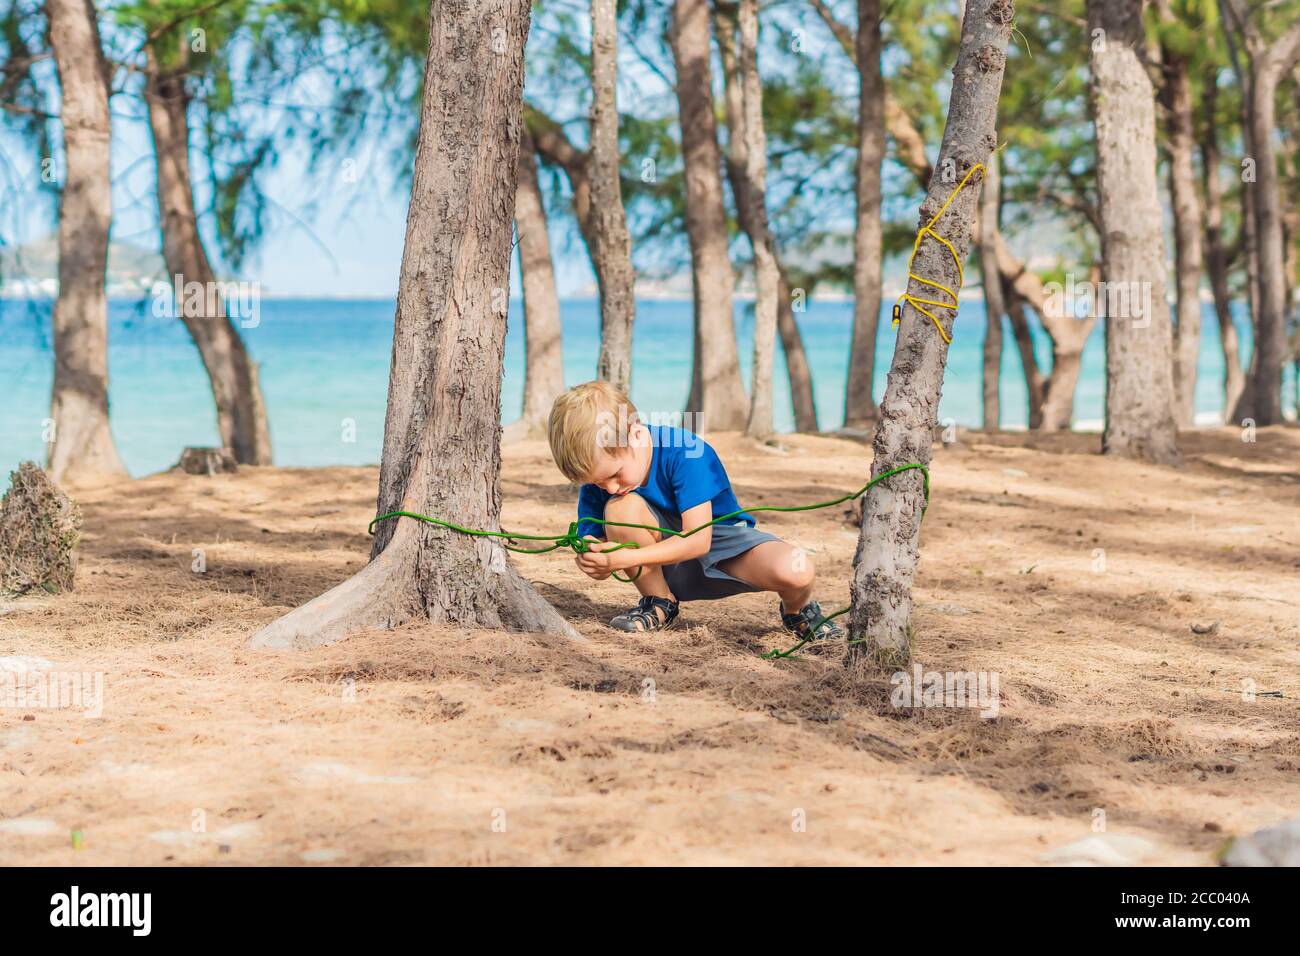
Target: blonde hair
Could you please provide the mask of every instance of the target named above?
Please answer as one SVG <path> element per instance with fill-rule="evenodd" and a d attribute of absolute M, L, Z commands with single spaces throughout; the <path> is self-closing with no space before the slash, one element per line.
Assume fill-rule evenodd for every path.
<path fill-rule="evenodd" d="M 590 478 L 599 451 L 627 448 L 630 428 L 638 422 L 637 411 L 624 391 L 607 381 L 591 381 L 576 386 L 556 398 L 549 417 L 548 438 L 553 458 L 560 471 L 572 482 L 583 482 Z"/>

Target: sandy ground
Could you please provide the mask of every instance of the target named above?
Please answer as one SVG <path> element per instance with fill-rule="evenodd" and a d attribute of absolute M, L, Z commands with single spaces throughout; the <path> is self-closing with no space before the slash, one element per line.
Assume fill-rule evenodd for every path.
<path fill-rule="evenodd" d="M 1034 864 L 1099 830 L 1133 862 L 1210 864 L 1223 841 L 1300 811 L 1300 469 L 1300 431 L 1272 429 L 1243 444 L 1236 429 L 1185 434 L 1181 471 L 1101 459 L 1098 436 L 962 436 L 937 452 L 914 611 L 916 659 L 928 670 L 996 673 L 1001 697 L 995 720 L 963 707 L 893 708 L 887 679 L 854 685 L 834 657 L 762 661 L 761 652 L 785 645 L 770 595 L 686 605 L 682 629 L 644 639 L 611 632 L 602 623 L 630 603 L 628 585 L 586 580 L 563 554 L 515 560 L 590 641 L 583 646 L 521 634 L 412 626 L 301 654 L 248 651 L 250 633 L 362 567 L 377 477 L 375 468 L 253 469 L 214 479 L 167 473 L 82 495 L 86 526 L 76 592 L 0 607 L 0 655 L 39 656 L 65 671 L 103 674 L 102 716 L 42 706 L 0 710 L 0 864 L 321 863 L 372 864 Z M 744 504 L 808 502 L 861 486 L 870 451 L 849 439 L 792 436 L 776 451 L 723 435 L 716 442 Z M 515 530 L 560 531 L 568 524 L 574 496 L 536 441 L 506 449 L 504 525 Z M 815 553 L 823 604 L 844 604 L 857 532 L 843 509 L 764 517 L 759 524 Z"/>

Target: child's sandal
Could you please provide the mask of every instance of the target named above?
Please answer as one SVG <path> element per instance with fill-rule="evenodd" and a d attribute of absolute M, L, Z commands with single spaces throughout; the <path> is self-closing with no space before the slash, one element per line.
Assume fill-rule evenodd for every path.
<path fill-rule="evenodd" d="M 818 602 L 812 601 L 796 614 L 787 614 L 783 602 L 779 605 L 783 627 L 798 638 L 815 642 L 834 641 L 844 637 L 844 632 L 834 620 L 823 620 L 823 612 Z"/>
<path fill-rule="evenodd" d="M 679 615 L 679 603 L 665 598 L 653 596 L 642 596 L 637 606 L 615 617 L 609 622 L 611 627 L 628 632 L 644 632 L 665 630 L 671 627 Z"/>

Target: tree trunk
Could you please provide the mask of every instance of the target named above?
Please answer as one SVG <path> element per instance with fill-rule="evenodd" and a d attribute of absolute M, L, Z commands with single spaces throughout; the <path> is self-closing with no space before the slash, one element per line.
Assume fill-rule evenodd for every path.
<path fill-rule="evenodd" d="M 66 172 L 59 207 L 59 291 L 52 316 L 55 363 L 51 409 L 53 432 L 47 470 L 52 480 L 62 484 L 88 484 L 127 475 L 114 443 L 109 424 L 108 381 L 108 325 L 105 281 L 111 219 L 109 89 L 94 7 L 88 0 L 51 0 L 46 5 L 50 38 L 62 93 L 61 123 L 63 131 Z"/>
<path fill-rule="evenodd" d="M 785 357 L 790 386 L 796 432 L 815 433 L 819 431 L 810 366 L 807 359 L 801 334 L 794 315 L 792 291 L 787 275 L 782 267 L 779 278 L 778 329 Z"/>
<path fill-rule="evenodd" d="M 1300 164 L 1295 151 L 1295 129 L 1286 130 L 1285 141 L 1292 148 L 1282 154 L 1286 168 L 1281 172 L 1282 184 L 1279 194 L 1283 203 L 1282 218 L 1285 255 L 1285 333 L 1286 351 L 1283 362 L 1292 365 L 1293 403 L 1300 422 L 1300 308 L 1296 307 L 1296 280 L 1300 274 L 1300 205 L 1295 198 L 1300 191 Z M 1300 64 L 1292 67 L 1295 89 L 1300 92 Z"/>
<path fill-rule="evenodd" d="M 1195 138 L 1192 94 L 1187 59 L 1167 47 L 1162 52 L 1164 79 L 1161 95 L 1167 114 L 1167 147 L 1169 155 L 1169 184 L 1174 222 L 1177 320 L 1174 349 L 1175 419 L 1180 426 L 1192 426 L 1195 419 L 1195 396 L 1201 325 L 1200 280 L 1202 259 L 1200 207 L 1196 191 L 1194 164 Z M 1162 13 L 1171 16 L 1165 7 Z"/>
<path fill-rule="evenodd" d="M 1081 370 L 1082 354 L 1086 341 L 1096 324 L 1096 316 L 1084 321 L 1077 321 L 1069 327 L 1069 333 L 1052 339 L 1053 367 L 1044 387 L 1038 429 L 1045 432 L 1065 431 L 1071 429 L 1074 395 Z"/>
<path fill-rule="evenodd" d="M 882 105 L 886 130 L 895 142 L 897 158 L 912 174 L 922 189 L 926 189 L 932 172 L 925 150 L 925 141 L 913 122 L 889 90 L 887 83 L 882 86 Z M 846 54 L 856 65 L 858 61 L 857 36 L 848 25 L 836 19 L 824 0 L 810 0 L 812 6 L 830 29 Z M 881 19 L 878 14 L 874 19 L 878 25 Z M 863 22 L 860 10 L 859 23 Z"/>
<path fill-rule="evenodd" d="M 622 275 L 623 268 L 619 256 L 600 253 L 605 246 L 597 233 L 601 226 L 593 210 L 592 160 L 590 154 L 577 149 L 569 140 L 560 126 L 534 107 L 525 107 L 529 135 L 536 154 L 564 171 L 570 185 L 574 215 L 596 279 L 601 299 L 603 323 L 605 303 L 620 296 L 613 291 L 630 283 L 634 297 L 634 272 L 629 280 Z M 612 338 L 607 339 L 602 325 L 602 349 L 597 371 L 601 374 L 607 341 L 613 354 L 623 348 L 614 349 Z M 626 340 L 627 362 L 630 376 L 631 326 Z M 616 215 L 626 218 L 620 201 Z M 620 334 L 616 328 L 611 334 Z M 631 269 L 629 258 L 626 268 Z"/>
<path fill-rule="evenodd" d="M 873 397 L 875 354 L 882 293 L 881 166 L 885 152 L 884 83 L 881 70 L 881 0 L 858 0 L 858 26 L 855 48 L 859 79 L 858 143 L 856 173 L 856 216 L 854 258 L 854 317 L 846 399 L 846 427 L 863 428 L 879 415 Z"/>
<path fill-rule="evenodd" d="M 617 21 L 616 0 L 591 0 L 593 97 L 590 113 L 589 173 L 591 185 L 592 236 L 595 240 L 592 257 L 599 264 L 602 341 L 597 375 L 625 391 L 630 391 L 633 324 L 635 315 L 634 273 L 631 261 L 631 242 L 621 195 L 617 99 Z"/>
<path fill-rule="evenodd" d="M 736 40 L 737 26 L 733 17 L 726 15 L 727 11 L 715 5 L 715 28 L 724 75 L 724 96 L 728 129 L 727 174 L 735 200 L 739 226 L 749 239 L 752 249 L 757 228 L 750 217 L 756 203 L 750 198 L 751 184 L 748 177 L 743 86 Z M 777 330 L 781 338 L 790 385 L 796 432 L 814 432 L 818 430 L 810 370 L 801 334 L 794 316 L 790 284 L 774 242 L 772 251 L 778 273 Z M 765 196 L 757 201 L 765 211 Z"/>
<path fill-rule="evenodd" d="M 178 68 L 165 69 L 152 45 L 146 48 L 148 65 L 145 93 L 157 166 L 156 182 L 163 256 L 173 288 L 183 291 L 190 282 L 204 290 L 199 310 L 192 307 L 194 300 L 178 295 L 174 308 L 197 347 L 209 379 L 216 409 L 218 432 L 223 447 L 230 448 L 238 464 L 271 465 L 272 453 L 267 416 L 256 369 L 225 307 L 198 229 L 189 162 L 188 95 L 185 84 L 188 37 L 181 36 L 182 63 Z"/>
<path fill-rule="evenodd" d="M 993 242 L 1004 282 L 1005 301 L 1018 341 L 1023 362 L 1034 356 L 1022 307 L 1027 304 L 1036 311 L 1052 345 L 1053 358 L 1052 369 L 1044 381 L 1040 374 L 1038 391 L 1042 402 L 1037 412 L 1031 404 L 1030 425 L 1048 431 L 1069 429 L 1081 355 L 1085 344 L 1097 321 L 1096 314 L 1079 320 L 1068 309 L 1065 296 L 1050 294 L 1043 280 L 1012 253 L 1000 232 Z M 1032 380 L 1029 386 L 1031 399 L 1036 391 Z"/>
<path fill-rule="evenodd" d="M 442 517 L 472 527 L 497 530 L 500 505 L 500 394 L 506 314 L 499 306 L 508 281 L 511 252 L 510 224 L 515 200 L 525 39 L 528 31 L 530 0 L 487 0 L 473 4 L 432 2 L 422 110 L 398 295 L 378 499 L 379 514 L 401 509 Z M 393 518 L 378 523 L 370 563 L 360 573 L 254 635 L 257 647 L 300 648 L 337 641 L 361 628 L 388 628 L 413 619 L 453 625 L 543 631 L 577 637 L 570 627 L 516 572 L 496 538 L 471 537 L 407 518 Z"/>
<path fill-rule="evenodd" d="M 1248 317 L 1252 335 L 1251 357 L 1245 376 L 1243 387 L 1230 419 L 1240 424 L 1247 419 L 1254 420 L 1256 414 L 1254 397 L 1260 348 L 1260 267 L 1257 224 L 1253 194 L 1244 182 L 1240 194 L 1242 207 L 1241 222 L 1245 263 Z M 1250 88 L 1248 80 L 1243 92 L 1243 145 L 1247 156 L 1253 160 L 1256 154 L 1250 143 L 1249 126 L 1250 110 L 1248 104 Z"/>
<path fill-rule="evenodd" d="M 1107 296 L 1106 319 L 1107 377 L 1103 452 L 1170 465 L 1179 463 L 1173 404 L 1172 336 L 1166 295 L 1163 226 L 1156 175 L 1154 90 L 1143 65 L 1142 0 L 1088 0 L 1089 31 L 1092 36 L 1090 94 L 1096 131 L 1099 209 L 1102 226 L 1103 276 L 1108 290 L 1130 291 L 1127 307 Z"/>
<path fill-rule="evenodd" d="M 1300 23 L 1296 23 L 1280 38 L 1266 47 L 1253 27 L 1247 32 L 1247 49 L 1251 80 L 1250 139 L 1256 166 L 1256 182 L 1244 184 L 1252 202 L 1258 252 L 1259 295 L 1250 394 L 1256 423 L 1262 426 L 1283 422 L 1281 406 L 1282 368 L 1288 354 L 1285 325 L 1287 308 L 1284 241 L 1276 153 L 1273 141 L 1276 115 L 1275 100 L 1280 80 L 1300 56 Z"/>
<path fill-rule="evenodd" d="M 525 371 L 523 413 L 518 423 L 511 426 L 514 435 L 539 435 L 545 432 L 554 400 L 564 390 L 561 315 L 555 281 L 546 214 L 539 185 L 535 152 L 531 137 L 525 132 L 521 139 L 518 155 L 518 180 L 515 204 L 515 217 L 524 305 Z"/>
<path fill-rule="evenodd" d="M 758 26 L 757 0 L 739 0 L 738 27 L 746 179 L 749 185 L 745 195 L 755 269 L 754 347 L 750 405 L 745 434 L 759 440 L 767 439 L 773 431 L 773 373 L 780 276 L 769 226 L 766 205 L 766 140 L 762 111 L 762 84 L 757 62 Z"/>
<path fill-rule="evenodd" d="M 1044 398 L 1044 378 L 1037 362 L 1032 335 L 1025 312 L 1024 300 L 1011 289 L 1010 283 L 1003 277 L 1003 296 L 1009 321 L 1016 343 L 1026 384 L 1028 415 L 1028 429 L 1035 430 L 1041 428 Z"/>
<path fill-rule="evenodd" d="M 1206 210 L 1206 267 L 1213 295 L 1225 370 L 1223 414 L 1225 424 L 1231 421 L 1244 387 L 1244 372 L 1241 364 L 1238 332 L 1232 317 L 1228 277 L 1228 262 L 1222 236 L 1222 186 L 1219 167 L 1220 161 L 1217 133 L 1217 88 L 1218 66 L 1214 65 L 1206 69 L 1203 82 L 1206 122 L 1201 147 Z"/>
<path fill-rule="evenodd" d="M 986 330 L 983 349 L 982 384 L 983 413 L 982 422 L 984 431 L 997 431 L 1000 426 L 1000 376 L 1003 344 L 1002 319 L 1005 310 L 1002 292 L 1002 281 L 997 266 L 995 242 L 999 233 L 1000 183 L 997 154 L 993 153 L 989 159 L 981 193 L 980 210 L 980 263 L 986 315 Z"/>
<path fill-rule="evenodd" d="M 967 0 L 940 156 L 955 169 L 956 180 L 947 183 L 938 163 L 919 215 L 922 228 L 950 202 L 934 229 L 950 243 L 960 262 L 968 256 L 978 201 L 979 183 L 974 181 L 954 196 L 957 185 L 978 164 L 985 163 L 996 144 L 997 107 L 1014 13 L 1011 0 Z M 850 661 L 861 665 L 870 662 L 888 667 L 905 663 L 910 657 L 911 586 L 918 561 L 918 541 L 924 501 L 924 477 L 915 469 L 897 474 L 873 487 L 866 495 L 851 592 Z M 874 439 L 873 478 L 910 463 L 929 465 L 948 346 L 933 322 L 907 301 L 903 308 L 888 382 Z M 960 270 L 946 245 L 932 239 L 922 242 L 912 271 L 959 292 Z M 929 307 L 950 336 L 957 310 Z M 934 299 L 933 288 L 909 278 L 908 294 L 921 299 Z"/>
<path fill-rule="evenodd" d="M 740 373 L 733 310 L 734 277 L 728 254 L 727 221 L 721 181 L 721 163 L 713 106 L 708 0 L 674 0 L 671 39 L 677 74 L 677 92 L 686 184 L 686 228 L 691 249 L 693 292 L 695 315 L 692 383 L 686 411 L 700 414 L 706 429 L 723 431 L 744 429 L 748 406 Z"/>
<path fill-rule="evenodd" d="M 1254 421 L 1256 414 L 1254 397 L 1258 362 L 1260 354 L 1260 274 L 1255 209 L 1252 194 L 1243 182 L 1241 193 L 1242 210 L 1241 215 L 1242 245 L 1245 262 L 1248 319 L 1252 334 L 1252 347 L 1250 361 L 1244 377 L 1243 387 L 1229 417 L 1230 421 L 1241 423 L 1248 419 Z M 1247 144 L 1248 155 L 1253 158 L 1253 152 Z"/>
<path fill-rule="evenodd" d="M 1259 264 L 1254 202 L 1251 191 L 1245 187 L 1244 164 L 1247 160 L 1254 163 L 1255 151 L 1252 142 L 1252 123 L 1253 71 L 1243 66 L 1236 43 L 1234 29 L 1245 30 L 1243 11 L 1228 0 L 1223 0 L 1219 6 L 1225 18 L 1224 32 L 1231 61 L 1241 91 L 1240 104 L 1240 116 L 1243 158 L 1242 162 L 1243 186 L 1240 196 L 1242 206 L 1241 217 L 1241 234 L 1245 263 L 1248 318 L 1252 333 L 1252 355 L 1237 402 L 1227 413 L 1229 421 L 1242 422 L 1254 418 L 1254 388 L 1256 364 L 1259 356 Z"/>

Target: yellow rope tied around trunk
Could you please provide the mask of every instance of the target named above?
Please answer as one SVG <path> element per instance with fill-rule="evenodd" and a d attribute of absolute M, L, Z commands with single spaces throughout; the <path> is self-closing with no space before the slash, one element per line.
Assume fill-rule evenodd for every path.
<path fill-rule="evenodd" d="M 932 228 L 954 199 L 966 185 L 974 173 L 985 169 L 984 164 L 975 164 L 957 186 L 940 209 L 922 229 L 918 231 L 908 265 L 909 279 L 937 289 L 949 297 L 949 301 L 942 301 L 918 298 L 911 295 L 905 290 L 892 308 L 892 327 L 897 331 L 902 315 L 902 302 L 907 301 L 918 311 L 930 318 L 947 344 L 951 345 L 951 339 L 936 316 L 924 306 L 932 306 L 954 310 L 958 309 L 958 295 L 964 282 L 964 273 L 961 260 L 952 244 Z M 942 243 L 951 254 L 958 272 L 958 282 L 956 291 L 940 283 L 918 275 L 913 270 L 913 265 L 923 240 L 928 235 Z"/>

